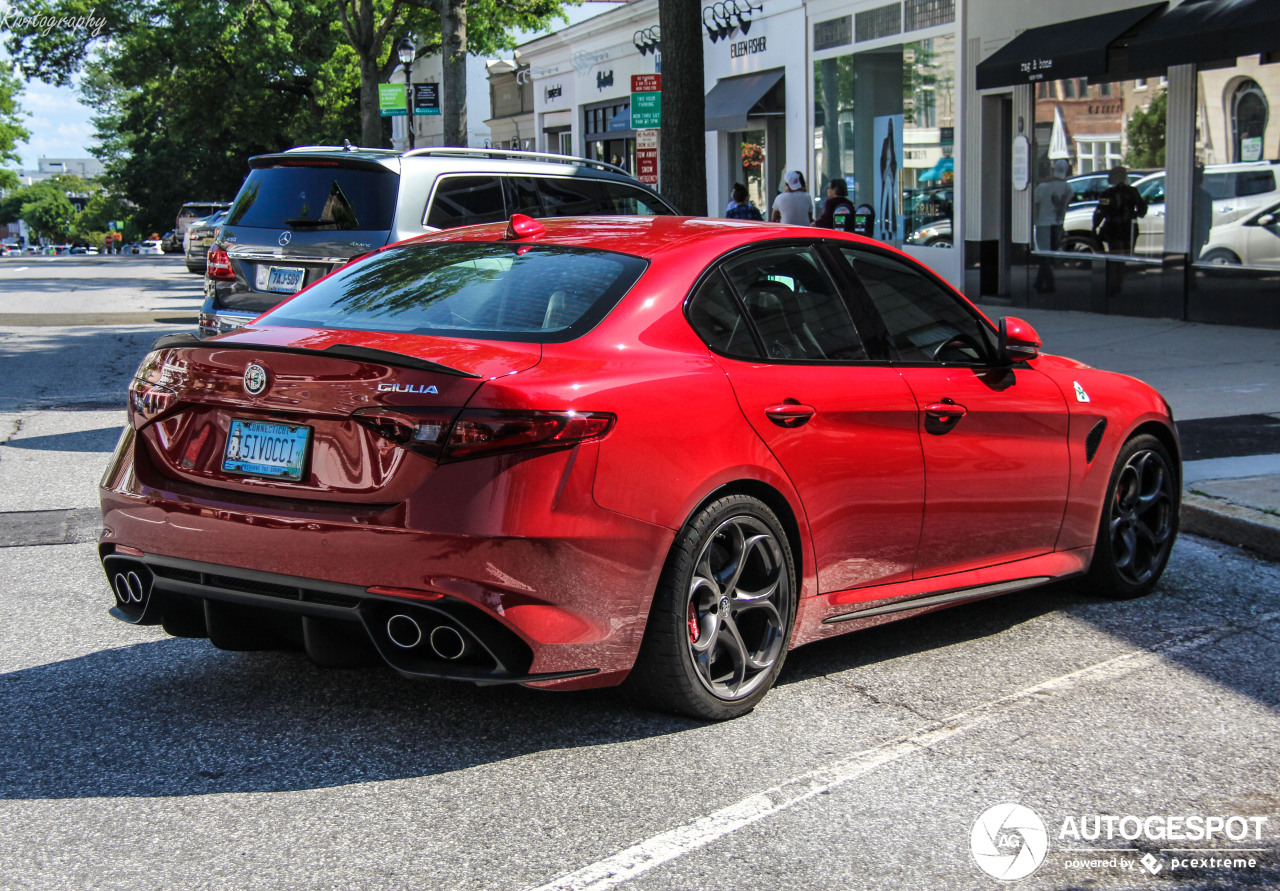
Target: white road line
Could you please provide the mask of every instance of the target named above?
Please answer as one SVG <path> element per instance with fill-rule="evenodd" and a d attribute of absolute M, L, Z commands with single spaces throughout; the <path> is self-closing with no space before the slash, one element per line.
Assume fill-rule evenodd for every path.
<path fill-rule="evenodd" d="M 0 271 L 17 273 L 18 272 L 22 272 L 27 270 L 31 267 L 23 266 L 10 268 L 6 267 L 0 267 Z"/>
<path fill-rule="evenodd" d="M 684 825 L 659 834 L 529 891 L 602 891 L 628 881 L 652 869 L 712 843 L 736 831 L 831 790 L 911 754 L 922 752 L 1027 704 L 1072 691 L 1082 685 L 1114 680 L 1138 670 L 1158 665 L 1164 658 L 1196 649 L 1280 619 L 1280 611 L 1256 617 L 1251 623 L 1206 631 L 1202 629 L 1170 639 L 1150 649 L 1132 651 L 1024 689 L 927 726 L 907 736 L 876 746 L 748 797 Z"/>

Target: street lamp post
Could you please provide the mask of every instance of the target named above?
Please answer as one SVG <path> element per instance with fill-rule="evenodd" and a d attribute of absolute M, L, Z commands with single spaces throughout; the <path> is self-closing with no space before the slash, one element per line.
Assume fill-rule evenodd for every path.
<path fill-rule="evenodd" d="M 406 107 L 409 150 L 413 150 L 415 146 L 413 95 L 413 89 L 411 81 L 411 67 L 417 47 L 409 36 L 401 38 L 397 45 L 397 52 L 399 59 L 403 66 L 406 86 Z"/>

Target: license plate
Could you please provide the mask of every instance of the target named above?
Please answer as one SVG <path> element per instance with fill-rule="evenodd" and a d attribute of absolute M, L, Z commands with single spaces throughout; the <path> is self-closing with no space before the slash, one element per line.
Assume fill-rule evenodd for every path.
<path fill-rule="evenodd" d="M 232 418 L 224 455 L 223 472 L 273 479 L 300 481 L 309 446 L 311 427 Z"/>
<path fill-rule="evenodd" d="M 305 278 L 305 269 L 298 267 L 265 266 L 259 265 L 257 269 L 256 280 L 257 289 L 271 292 L 292 294 L 300 290 Z"/>

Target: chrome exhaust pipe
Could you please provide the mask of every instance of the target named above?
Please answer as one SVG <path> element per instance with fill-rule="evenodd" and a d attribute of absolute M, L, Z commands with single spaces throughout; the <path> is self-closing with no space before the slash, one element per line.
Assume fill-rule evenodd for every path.
<path fill-rule="evenodd" d="M 153 577 L 151 571 L 141 561 L 108 554 L 103 561 L 105 571 L 114 594 L 114 605 L 111 611 L 114 616 L 131 624 L 158 624 L 160 620 L 158 599 L 153 594 Z"/>
<path fill-rule="evenodd" d="M 417 620 L 405 614 L 395 614 L 387 620 L 385 628 L 388 637 L 395 646 L 408 650 L 419 646 L 423 641 L 423 630 Z"/>
<path fill-rule="evenodd" d="M 457 629 L 449 625 L 440 625 L 432 630 L 429 637 L 430 648 L 436 656 L 447 661 L 455 661 L 465 656 L 470 650 L 470 642 Z"/>

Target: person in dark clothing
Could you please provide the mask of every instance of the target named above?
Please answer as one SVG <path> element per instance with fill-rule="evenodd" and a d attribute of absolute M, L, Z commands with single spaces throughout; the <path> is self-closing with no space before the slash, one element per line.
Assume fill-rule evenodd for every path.
<path fill-rule="evenodd" d="M 1108 178 L 1110 185 L 1103 193 L 1093 215 L 1093 226 L 1095 233 L 1107 246 L 1109 253 L 1131 254 L 1133 250 L 1138 220 L 1146 215 L 1147 205 L 1138 190 L 1128 183 L 1128 170 L 1122 166 L 1116 166 L 1109 171 Z"/>
<path fill-rule="evenodd" d="M 735 182 L 731 190 L 732 199 L 726 211 L 726 217 L 732 219 L 739 219 L 759 221 L 763 220 L 762 212 L 749 200 L 747 187 L 743 184 Z"/>
<path fill-rule="evenodd" d="M 852 221 L 854 208 L 848 197 L 846 181 L 842 178 L 835 178 L 829 181 L 827 189 L 827 196 L 821 215 L 814 221 L 814 226 L 842 230 L 847 230 Z"/>

